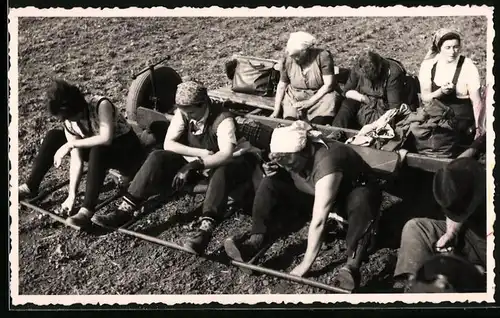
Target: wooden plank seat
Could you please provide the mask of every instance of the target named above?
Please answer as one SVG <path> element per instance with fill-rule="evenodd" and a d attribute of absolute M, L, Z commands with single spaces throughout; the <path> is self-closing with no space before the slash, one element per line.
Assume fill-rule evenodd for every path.
<path fill-rule="evenodd" d="M 348 145 L 357 151 L 378 173 L 385 177 L 397 174 L 400 162 L 398 153 L 379 150 L 371 148 L 351 145 Z M 142 129 L 146 129 L 151 123 L 159 121 L 164 122 L 168 122 L 172 115 L 165 115 L 153 110 L 141 107 L 139 107 L 137 111 L 137 123 Z M 288 125 L 293 121 L 285 120 L 277 120 L 260 116 L 247 115 L 246 117 L 260 123 L 274 128 L 281 124 Z M 326 128 L 328 126 L 320 126 Z M 333 130 L 329 130 L 330 133 Z M 355 131 L 350 132 L 354 133 Z"/>

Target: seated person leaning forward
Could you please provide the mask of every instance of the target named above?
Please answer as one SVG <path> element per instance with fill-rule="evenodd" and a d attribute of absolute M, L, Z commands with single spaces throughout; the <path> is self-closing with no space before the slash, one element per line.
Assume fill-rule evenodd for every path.
<path fill-rule="evenodd" d="M 69 171 L 69 183 L 68 196 L 61 206 L 60 213 L 72 215 L 75 200 L 82 174 L 84 161 L 88 162 L 88 169 L 84 199 L 78 213 L 68 218 L 66 222 L 74 226 L 83 227 L 89 225 L 97 204 L 100 191 L 105 178 L 107 169 L 114 168 L 118 170 L 125 176 L 131 179 L 139 169 L 146 157 L 146 153 L 138 137 L 119 111 L 108 98 L 100 96 L 92 96 L 86 99 L 78 87 L 63 80 L 56 79 L 47 93 L 48 108 L 52 116 L 57 116 L 63 123 L 63 129 L 55 129 L 48 131 L 37 154 L 28 181 L 19 187 L 19 200 L 36 197 L 43 178 L 52 166 L 59 167 L 63 158 L 69 153 L 71 157 Z"/>
<path fill-rule="evenodd" d="M 233 157 L 233 153 L 237 144 L 235 122 L 230 113 L 224 110 L 220 104 L 211 103 L 205 87 L 194 81 L 188 81 L 178 85 L 175 98 L 177 109 L 168 128 L 164 143 L 164 150 L 156 150 L 151 153 L 131 183 L 120 206 L 110 214 L 94 217 L 96 223 L 114 227 L 120 226 L 131 220 L 137 207 L 151 196 L 166 190 L 171 187 L 175 190 L 180 188 L 199 171 L 204 173 L 208 170 L 209 183 L 202 209 L 201 225 L 194 235 L 186 240 L 184 245 L 196 253 L 202 253 L 210 241 L 213 230 L 225 212 L 228 194 L 237 185 L 251 179 L 252 174 L 255 163 L 253 155 L 248 153 L 241 156 Z M 190 158 L 195 160 L 186 162 Z"/>
<path fill-rule="evenodd" d="M 334 116 L 334 108 L 336 96 L 334 89 L 337 85 L 334 73 L 334 62 L 330 53 L 326 50 L 313 47 L 316 41 L 315 37 L 308 33 L 304 32 L 295 32 L 290 35 L 286 49 L 287 55 L 284 60 L 280 74 L 280 80 L 277 87 L 274 110 L 270 117 L 278 118 L 283 105 L 283 118 L 292 120 L 299 119 L 306 119 L 312 123 L 325 125 L 331 124 Z"/>
<path fill-rule="evenodd" d="M 486 171 L 484 166 L 472 157 L 461 156 L 453 161 L 443 168 L 436 172 L 433 182 L 433 190 L 435 199 L 444 213 L 446 220 L 423 218 L 414 218 L 407 222 L 403 228 L 399 253 L 394 275 L 396 280 L 395 287 L 411 286 L 414 282 L 415 275 L 425 262 L 438 253 L 451 253 L 461 256 L 484 272 L 486 264 Z"/>
<path fill-rule="evenodd" d="M 383 57 L 376 53 L 371 51 L 365 51 L 358 56 L 356 66 L 351 70 L 349 78 L 344 86 L 345 97 L 342 101 L 332 124 L 333 126 L 337 127 L 358 129 L 363 126 L 374 122 L 390 109 L 399 108 L 403 101 L 403 95 L 405 75 L 403 69 L 396 61 Z"/>
<path fill-rule="evenodd" d="M 228 238 L 225 242 L 225 250 L 229 257 L 245 262 L 270 241 L 270 237 L 274 236 L 272 224 L 277 221 L 272 215 L 283 206 L 298 209 L 312 209 L 312 217 L 309 228 L 307 247 L 303 261 L 290 272 L 301 277 L 309 271 L 320 250 L 326 222 L 328 214 L 333 210 L 334 205 L 339 204 L 340 213 L 346 213 L 349 225 L 346 238 L 348 258 L 347 263 L 340 270 L 335 282 L 339 287 L 351 290 L 359 285 L 360 265 L 370 244 L 374 231 L 374 221 L 378 216 L 381 199 L 381 192 L 371 168 L 354 149 L 342 143 L 334 141 L 326 143 L 308 133 L 312 127 L 302 121 L 295 121 L 292 125 L 274 129 L 271 140 L 269 159 L 280 167 L 274 174 L 270 174 L 261 181 L 256 192 L 252 213 L 253 222 L 251 236 L 242 239 Z"/>
<path fill-rule="evenodd" d="M 436 100 L 449 107 L 453 112 L 457 121 L 457 130 L 460 139 L 459 144 L 467 146 L 484 132 L 484 126 L 485 106 L 480 95 L 480 78 L 478 70 L 471 59 L 459 54 L 462 43 L 461 37 L 457 32 L 450 29 L 440 29 L 434 34 L 431 48 L 422 63 L 419 74 L 419 80 L 421 87 L 421 98 L 424 104 Z"/>

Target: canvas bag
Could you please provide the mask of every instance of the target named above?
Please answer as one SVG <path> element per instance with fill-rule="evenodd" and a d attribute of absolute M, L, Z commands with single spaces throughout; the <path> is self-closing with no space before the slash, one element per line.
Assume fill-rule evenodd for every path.
<path fill-rule="evenodd" d="M 236 92 L 262 96 L 274 96 L 275 94 L 277 84 L 279 80 L 279 72 L 274 68 L 277 62 L 258 59 L 254 59 L 246 57 L 235 57 L 236 64 L 232 81 L 232 90 Z"/>

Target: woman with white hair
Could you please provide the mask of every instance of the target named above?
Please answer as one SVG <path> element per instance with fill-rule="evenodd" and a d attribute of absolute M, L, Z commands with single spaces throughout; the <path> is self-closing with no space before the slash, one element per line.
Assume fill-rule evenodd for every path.
<path fill-rule="evenodd" d="M 326 125 L 332 123 L 334 116 L 335 97 L 336 95 L 334 90 L 337 86 L 334 73 L 334 62 L 330 52 L 326 50 L 313 47 L 316 43 L 316 38 L 308 33 L 300 31 L 291 33 L 287 45 L 286 50 L 287 54 L 283 62 L 280 79 L 276 93 L 274 110 L 270 117 L 276 118 L 283 112 L 282 117 L 286 119 L 305 119 L 313 123 Z"/>

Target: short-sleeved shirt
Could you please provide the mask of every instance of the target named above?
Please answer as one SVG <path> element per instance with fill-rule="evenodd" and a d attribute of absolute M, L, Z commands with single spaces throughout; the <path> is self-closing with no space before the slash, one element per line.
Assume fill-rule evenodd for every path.
<path fill-rule="evenodd" d="M 313 48 L 311 50 L 312 58 L 314 57 L 313 63 L 317 62 L 321 71 L 322 75 L 334 75 L 334 62 L 332 57 L 329 51 L 321 49 Z M 290 83 L 290 70 L 292 66 L 292 63 L 296 63 L 293 59 L 287 56 L 284 60 L 282 68 L 280 74 L 280 81 L 286 83 Z"/>
<path fill-rule="evenodd" d="M 436 64 L 436 69 L 434 79 L 434 83 L 438 86 L 442 86 L 452 81 L 456 68 L 457 68 L 458 58 L 452 63 L 444 63 L 439 61 L 439 53 L 435 58 L 429 59 L 422 62 L 419 74 L 419 80 L 422 87 L 431 87 L 432 84 L 431 79 L 432 77 L 431 72 L 434 65 Z M 466 57 L 462 66 L 462 68 L 457 81 L 456 88 L 456 97 L 462 99 L 470 98 L 471 93 L 480 89 L 481 84 L 478 70 L 471 59 Z"/>
<path fill-rule="evenodd" d="M 113 133 L 113 139 L 126 134 L 132 129 L 124 117 L 108 98 L 96 95 L 87 100 L 88 109 L 87 113 L 88 117 L 81 121 L 77 122 L 65 120 L 63 125 L 66 131 L 75 136 L 82 138 L 88 138 L 99 134 L 100 127 L 99 112 L 99 108 L 103 100 L 107 100 L 112 105 L 113 111 L 113 120 L 114 124 Z"/>
<path fill-rule="evenodd" d="M 217 143 L 220 145 L 231 143 L 237 145 L 236 128 L 233 118 L 224 118 L 218 125 L 216 129 Z M 166 139 L 171 140 L 177 140 L 186 132 L 188 128 L 182 114 L 178 108 L 174 114 L 166 134 Z M 197 121 L 193 119 L 188 120 L 191 126 L 191 132 L 195 135 L 201 134 L 205 128 L 205 122 L 207 121 L 209 114 L 209 107 L 203 117 Z"/>
<path fill-rule="evenodd" d="M 294 173 L 290 173 L 296 187 L 301 191 L 309 194 L 314 195 L 315 191 L 315 184 L 322 178 L 327 175 L 338 172 L 342 172 L 343 174 L 339 192 L 349 191 L 355 182 L 372 173 L 372 169 L 353 148 L 339 142 L 329 142 L 327 148 L 320 144 L 315 145 L 315 151 L 314 155 L 307 164 L 302 174 Z"/>

